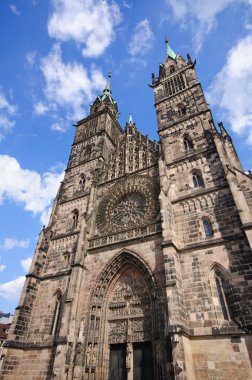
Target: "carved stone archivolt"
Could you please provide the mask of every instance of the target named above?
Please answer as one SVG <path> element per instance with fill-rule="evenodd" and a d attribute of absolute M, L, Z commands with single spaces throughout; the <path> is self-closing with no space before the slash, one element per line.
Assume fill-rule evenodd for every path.
<path fill-rule="evenodd" d="M 140 176 L 134 176 L 129 178 L 125 178 L 111 187 L 102 199 L 98 207 L 97 218 L 97 225 L 98 229 L 101 234 L 106 234 L 140 226 L 154 222 L 157 217 L 159 209 L 158 202 L 158 190 L 154 177 Z"/>
<path fill-rule="evenodd" d="M 96 284 L 91 294 L 88 313 L 83 334 L 84 349 L 83 362 L 85 368 L 83 379 L 89 379 L 89 374 L 96 371 L 102 380 L 107 378 L 109 365 L 108 361 L 110 345 L 117 344 L 125 344 L 127 368 L 130 368 L 132 348 L 135 342 L 150 342 L 157 365 L 162 367 L 165 360 L 164 319 L 163 308 L 160 296 L 150 270 L 145 262 L 134 254 L 129 252 L 122 252 L 109 262 L 97 279 Z"/>

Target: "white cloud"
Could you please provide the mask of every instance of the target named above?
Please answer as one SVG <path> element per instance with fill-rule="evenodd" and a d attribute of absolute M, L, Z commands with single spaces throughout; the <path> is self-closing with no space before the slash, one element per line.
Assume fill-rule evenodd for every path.
<path fill-rule="evenodd" d="M 0 248 L 2 249 L 9 250 L 15 248 L 27 248 L 29 245 L 29 239 L 25 240 L 19 240 L 12 238 L 5 238 L 3 242 L 1 243 L 0 241 Z"/>
<path fill-rule="evenodd" d="M 30 67 L 34 66 L 36 57 L 36 51 L 29 51 L 26 55 L 26 59 Z"/>
<path fill-rule="evenodd" d="M 0 264 L 0 272 L 3 272 L 6 268 L 6 266 L 2 264 Z"/>
<path fill-rule="evenodd" d="M 15 105 L 10 103 L 3 92 L 0 86 L 0 141 L 3 139 L 4 135 L 12 129 L 15 124 L 15 122 L 13 119 L 17 109 Z"/>
<path fill-rule="evenodd" d="M 67 125 L 63 124 L 61 124 L 57 122 L 58 123 L 54 123 L 51 125 L 51 129 L 55 131 L 62 132 L 64 132 L 62 133 L 66 132 Z"/>
<path fill-rule="evenodd" d="M 60 183 L 63 179 L 64 173 L 60 172 L 50 171 L 40 174 L 38 172 L 27 169 L 23 169 L 15 158 L 7 155 L 0 155 L 0 171 L 1 175 L 0 190 L 0 204 L 7 200 L 10 200 L 23 205 L 25 210 L 35 213 L 42 213 L 50 207 L 59 187 Z"/>
<path fill-rule="evenodd" d="M 0 296 L 8 300 L 18 300 L 20 296 L 25 280 L 25 276 L 20 276 L 15 279 L 11 281 L 4 283 L 0 283 Z"/>
<path fill-rule="evenodd" d="M 49 207 L 45 209 L 42 213 L 40 218 L 42 225 L 47 226 L 49 221 L 52 209 L 52 207 Z"/>
<path fill-rule="evenodd" d="M 20 261 L 20 263 L 25 272 L 29 272 L 32 261 L 32 257 L 29 257 L 25 259 Z"/>
<path fill-rule="evenodd" d="M 64 63 L 62 59 L 60 46 L 56 43 L 48 56 L 44 57 L 41 62 L 41 68 L 45 81 L 44 93 L 47 102 L 46 106 L 57 111 L 60 106 L 67 112 L 66 118 L 69 120 L 75 120 L 83 117 L 85 112 L 84 109 L 94 98 L 98 91 L 100 91 L 105 85 L 106 81 L 101 72 L 95 65 L 91 65 L 90 75 L 82 65 L 76 62 Z M 56 130 L 61 131 L 66 127 L 55 122 L 53 129 Z M 37 111 L 43 111 L 42 102 L 37 109 Z"/>
<path fill-rule="evenodd" d="M 61 41 L 73 40 L 84 47 L 82 51 L 84 56 L 92 57 L 96 57 L 102 54 L 107 47 L 108 47 L 115 37 L 115 33 L 114 28 L 120 23 L 121 19 L 120 9 L 115 2 L 106 0 L 52 0 L 52 12 L 48 22 L 48 30 L 50 37 L 53 37 Z"/>
<path fill-rule="evenodd" d="M 48 110 L 48 106 L 41 102 L 37 102 L 39 103 L 35 103 L 34 106 L 34 110 L 35 114 L 40 115 L 42 115 L 46 114 Z"/>
<path fill-rule="evenodd" d="M 251 5 L 251 0 L 212 0 L 207 2 L 200 0 L 164 0 L 168 6 L 172 11 L 174 20 L 179 23 L 181 27 L 187 29 L 191 29 L 193 34 L 194 44 L 194 48 L 197 53 L 201 49 L 203 41 L 206 36 L 212 29 L 215 25 L 217 16 L 225 9 L 232 4 L 237 5 L 237 3 L 243 3 Z M 169 21 L 171 18 L 169 16 Z"/>
<path fill-rule="evenodd" d="M 123 6 L 129 9 L 130 9 L 134 6 L 133 5 L 132 3 L 129 3 L 125 0 L 123 0 Z"/>
<path fill-rule="evenodd" d="M 228 53 L 225 65 L 219 73 L 215 77 L 206 94 L 209 103 L 218 107 L 221 117 L 230 124 L 233 131 L 240 134 L 245 132 L 249 135 L 248 140 L 252 145 L 252 109 L 251 105 L 252 83 L 252 34 L 248 34 L 245 38 L 240 39 L 234 47 Z"/>
<path fill-rule="evenodd" d="M 153 33 L 150 27 L 149 22 L 146 18 L 136 25 L 134 32 L 134 33 L 129 44 L 129 52 L 132 57 L 142 57 L 152 48 L 154 37 Z"/>
<path fill-rule="evenodd" d="M 10 4 L 12 5 L 9 5 L 9 7 L 11 11 L 14 15 L 19 16 L 21 15 L 21 13 L 14 4 Z"/>

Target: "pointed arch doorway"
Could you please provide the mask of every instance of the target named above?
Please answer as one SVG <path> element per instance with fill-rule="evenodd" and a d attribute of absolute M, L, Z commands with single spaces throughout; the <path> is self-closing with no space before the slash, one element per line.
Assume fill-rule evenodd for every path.
<path fill-rule="evenodd" d="M 141 379 L 152 380 L 154 377 L 153 357 L 152 340 L 152 333 L 153 327 L 152 314 L 151 295 L 147 286 L 144 280 L 137 270 L 129 266 L 127 266 L 112 286 L 111 293 L 109 297 L 107 316 L 108 330 L 108 341 L 110 349 L 109 368 L 109 380 L 143 380 Z"/>
<path fill-rule="evenodd" d="M 110 261 L 99 277 L 90 299 L 90 312 L 86 327 L 86 337 L 84 363 L 84 379 L 89 380 L 93 379 L 106 380 L 161 380 L 165 378 L 165 351 L 164 322 L 164 312 L 159 292 L 155 284 L 153 275 L 145 262 L 132 252 L 123 252 Z"/>

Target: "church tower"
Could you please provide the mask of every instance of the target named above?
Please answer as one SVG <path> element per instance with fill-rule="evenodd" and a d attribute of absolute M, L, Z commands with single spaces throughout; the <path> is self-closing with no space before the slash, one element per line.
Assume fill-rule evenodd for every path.
<path fill-rule="evenodd" d="M 156 143 L 138 131 L 131 114 L 124 130 L 118 123 L 118 106 L 112 96 L 109 72 L 107 84 L 101 95 L 96 98 L 87 117 L 76 124 L 76 132 L 64 178 L 56 197 L 48 226 L 41 231 L 33 259 L 14 318 L 7 344 L 8 349 L 0 377 L 4 380 L 44 379 L 79 380 L 154 380 L 252 379 L 248 353 L 252 351 L 251 331 L 252 327 L 251 292 L 252 269 L 252 178 L 244 172 L 230 137 L 221 122 L 216 128 L 195 71 L 195 64 L 188 55 L 186 60 L 173 52 L 167 40 L 165 63 L 160 65 L 158 78 L 152 74 L 152 79 L 160 142 Z"/>

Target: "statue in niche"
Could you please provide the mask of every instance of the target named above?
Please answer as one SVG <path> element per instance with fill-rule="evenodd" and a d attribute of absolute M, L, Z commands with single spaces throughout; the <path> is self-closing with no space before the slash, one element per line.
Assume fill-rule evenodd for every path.
<path fill-rule="evenodd" d="M 75 366 L 81 366 L 82 364 L 82 346 L 80 342 L 78 342 L 76 346 L 75 352 L 74 361 Z"/>
<path fill-rule="evenodd" d="M 97 347 L 98 349 L 97 344 L 96 342 L 94 345 L 92 357 L 92 367 L 93 369 L 96 365 L 97 357 Z"/>
<path fill-rule="evenodd" d="M 93 344 L 89 343 L 86 351 L 86 367 L 89 367 L 90 366 L 91 358 L 92 345 Z"/>
<path fill-rule="evenodd" d="M 131 366 L 131 361 L 132 349 L 132 345 L 131 343 L 127 343 L 126 352 L 126 367 L 128 371 L 130 370 Z"/>
<path fill-rule="evenodd" d="M 70 362 L 71 355 L 72 351 L 72 345 L 74 345 L 70 342 L 68 345 L 66 356 L 65 365 L 68 366 L 69 366 Z"/>

